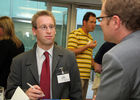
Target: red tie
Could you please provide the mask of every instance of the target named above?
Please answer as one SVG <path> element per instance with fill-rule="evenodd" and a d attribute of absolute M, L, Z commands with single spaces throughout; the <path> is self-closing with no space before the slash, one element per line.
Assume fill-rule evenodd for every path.
<path fill-rule="evenodd" d="M 50 66 L 49 62 L 50 64 L 49 59 L 49 53 L 48 52 L 44 52 L 44 54 L 46 58 L 43 63 L 41 75 L 40 82 L 40 86 L 45 95 L 42 99 L 50 99 Z"/>

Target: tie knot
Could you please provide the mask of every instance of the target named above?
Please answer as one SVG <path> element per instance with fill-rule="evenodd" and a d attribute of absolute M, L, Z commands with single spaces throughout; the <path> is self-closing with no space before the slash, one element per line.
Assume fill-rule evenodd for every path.
<path fill-rule="evenodd" d="M 45 57 L 49 56 L 49 54 L 46 50 L 44 53 Z"/>

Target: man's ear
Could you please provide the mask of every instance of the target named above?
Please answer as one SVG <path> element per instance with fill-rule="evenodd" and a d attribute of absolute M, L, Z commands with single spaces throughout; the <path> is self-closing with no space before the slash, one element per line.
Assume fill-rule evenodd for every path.
<path fill-rule="evenodd" d="M 32 31 L 34 36 L 36 36 L 36 30 L 33 26 Z"/>
<path fill-rule="evenodd" d="M 119 16 L 114 15 L 113 18 L 113 22 L 115 29 L 118 29 L 120 27 L 121 21 L 119 17 Z"/>
<path fill-rule="evenodd" d="M 86 23 L 86 22 L 84 19 L 83 24 L 84 27 Z"/>

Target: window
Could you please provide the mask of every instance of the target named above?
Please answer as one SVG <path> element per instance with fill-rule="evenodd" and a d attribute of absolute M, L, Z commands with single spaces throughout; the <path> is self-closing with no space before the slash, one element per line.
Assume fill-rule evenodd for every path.
<path fill-rule="evenodd" d="M 1 0 L 0 7 L 1 11 L 0 9 L 0 16 L 10 16 L 10 8 L 11 8 L 10 4 L 10 0 Z"/>
<path fill-rule="evenodd" d="M 58 45 L 60 45 L 64 47 L 66 46 L 66 41 L 67 27 L 67 20 L 68 12 L 68 8 L 64 7 L 59 7 L 53 6 L 52 8 L 52 12 L 56 19 L 56 36 L 55 41 L 56 41 Z"/>
<path fill-rule="evenodd" d="M 12 5 L 12 17 L 21 18 L 31 19 L 34 13 L 38 12 L 36 11 L 47 9 L 46 4 L 45 2 L 36 1 L 28 0 L 13 0 Z"/>

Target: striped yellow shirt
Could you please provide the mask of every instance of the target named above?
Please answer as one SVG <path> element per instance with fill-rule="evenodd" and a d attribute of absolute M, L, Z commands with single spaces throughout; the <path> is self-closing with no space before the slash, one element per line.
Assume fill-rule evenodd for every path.
<path fill-rule="evenodd" d="M 80 73 L 80 78 L 83 79 L 88 79 L 90 78 L 91 64 L 92 55 L 93 49 L 91 48 L 87 48 L 86 50 L 81 53 L 77 55 L 76 54 L 76 58 L 78 66 Z M 81 29 L 83 28 L 80 28 L 70 33 L 68 39 L 68 43 L 67 47 L 68 46 L 67 48 L 71 49 L 78 48 L 82 47 L 86 45 L 92 41 L 93 41 L 93 39 L 91 35 L 89 33 L 88 35 Z"/>

